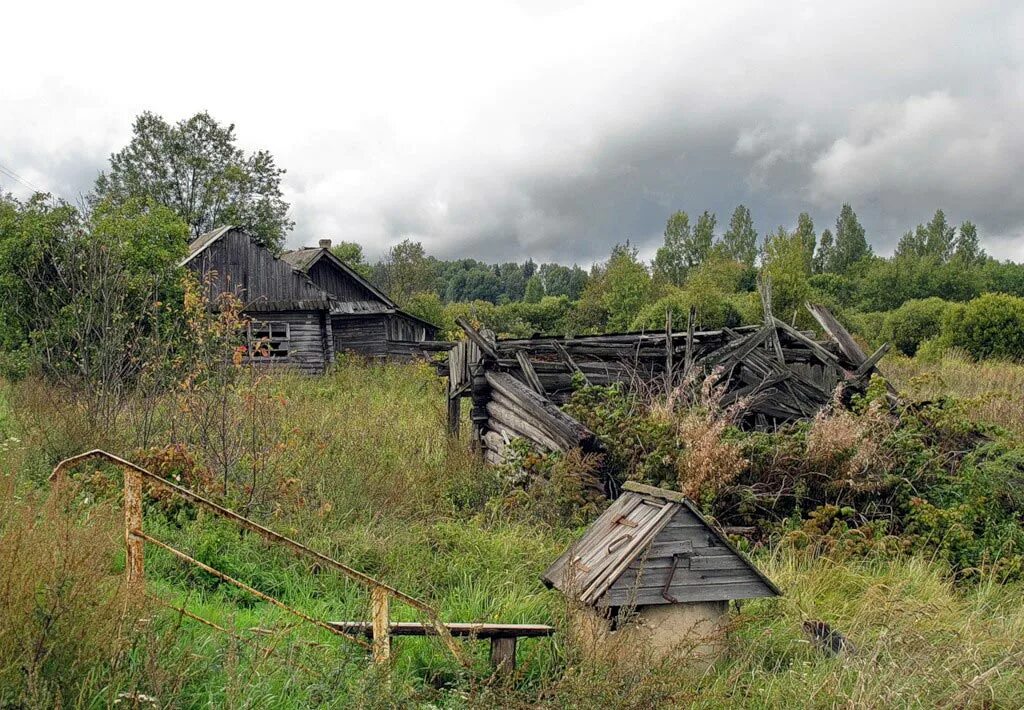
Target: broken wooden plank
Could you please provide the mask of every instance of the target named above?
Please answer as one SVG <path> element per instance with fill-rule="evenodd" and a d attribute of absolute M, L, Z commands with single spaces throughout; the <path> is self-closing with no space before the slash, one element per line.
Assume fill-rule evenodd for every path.
<path fill-rule="evenodd" d="M 468 338 L 478 347 L 483 354 L 492 359 L 498 360 L 498 353 L 496 348 L 492 343 L 473 327 L 465 317 L 459 316 L 456 320 L 456 324 L 460 326 L 466 333 Z"/>
<path fill-rule="evenodd" d="M 520 369 L 523 373 L 527 383 L 542 397 L 546 396 L 546 392 L 544 387 L 534 368 L 524 350 L 516 350 L 516 359 Z"/>

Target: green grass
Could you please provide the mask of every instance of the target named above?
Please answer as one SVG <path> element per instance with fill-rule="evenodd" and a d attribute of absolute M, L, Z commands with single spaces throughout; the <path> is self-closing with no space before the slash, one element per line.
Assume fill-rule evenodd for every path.
<path fill-rule="evenodd" d="M 165 608 L 150 604 L 118 663 L 99 662 L 78 673 L 62 696 L 63 704 L 104 707 L 119 693 L 145 693 L 172 707 L 465 706 L 637 707 L 694 705 L 698 707 L 935 707 L 957 695 L 964 706 L 1024 707 L 1024 674 L 1019 663 L 1000 667 L 975 688 L 969 681 L 1024 648 L 1024 588 L 990 581 L 955 588 L 942 563 L 919 557 L 834 559 L 786 549 L 756 551 L 755 559 L 786 593 L 785 598 L 744 603 L 734 617 L 728 653 L 704 674 L 675 662 L 651 666 L 629 661 L 609 665 L 586 659 L 565 635 L 566 605 L 559 593 L 544 589 L 538 575 L 581 531 L 536 520 L 527 509 L 506 507 L 495 472 L 479 465 L 466 451 L 465 442 L 450 443 L 444 435 L 442 386 L 424 366 L 369 366 L 347 361 L 325 379 L 284 376 L 266 384 L 273 396 L 258 434 L 270 442 L 251 514 L 264 523 L 434 605 L 445 620 L 554 624 L 560 631 L 554 638 L 521 641 L 517 676 L 508 682 L 490 678 L 486 642 L 466 644 L 474 665 L 463 671 L 436 639 L 397 639 L 392 671 L 386 679 L 373 668 L 363 650 L 192 569 L 152 546 L 147 548 L 147 589 L 154 595 L 278 652 L 267 657 L 238 640 Z M 155 536 L 319 619 L 369 619 L 367 591 L 336 574 L 317 569 L 207 514 L 149 509 L 145 528 Z M 55 452 L 87 447 L 89 428 L 42 432 L 34 421 L 64 422 L 69 418 L 39 411 L 24 417 L 18 407 L 43 406 L 22 390 L 0 387 L 0 433 L 17 424 L 24 440 L 0 454 L 0 469 L 22 482 L 41 479 Z M 821 618 L 847 634 L 859 646 L 856 655 L 834 659 L 821 656 L 800 634 L 801 621 Z M 157 407 L 155 445 L 183 441 L 202 459 L 203 446 L 187 438 L 180 414 L 166 401 Z M 0 686 L 0 701 L 39 703 L 53 696 Z M 125 454 L 138 445 L 138 433 L 127 425 L 107 440 Z M 237 506 L 248 501 L 244 460 L 230 496 Z M 416 620 L 413 610 L 394 602 L 392 620 Z M 113 539 L 109 573 L 115 576 L 123 563 Z"/>

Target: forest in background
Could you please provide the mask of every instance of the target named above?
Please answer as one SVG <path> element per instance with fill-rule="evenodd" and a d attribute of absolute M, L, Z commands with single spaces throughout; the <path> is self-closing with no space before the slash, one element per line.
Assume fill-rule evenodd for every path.
<path fill-rule="evenodd" d="M 706 209 L 694 218 L 681 209 L 667 217 L 663 243 L 648 263 L 625 235 L 604 260 L 589 267 L 532 261 L 488 263 L 472 258 L 443 260 L 427 254 L 420 242 L 405 238 L 372 263 L 357 240 L 335 242 L 332 251 L 392 296 L 405 309 L 440 326 L 444 337 L 456 337 L 455 318 L 465 316 L 504 335 L 575 334 L 664 328 L 667 311 L 680 329 L 695 306 L 699 327 L 712 328 L 758 322 L 762 313 L 757 292 L 759 278 L 772 280 L 773 312 L 810 329 L 801 304 L 810 300 L 828 305 L 849 328 L 874 346 L 886 340 L 906 355 L 937 356 L 953 347 L 977 358 L 1024 358 L 1024 265 L 986 256 L 974 222 L 952 223 L 941 209 L 902 236 L 892 257 L 878 257 L 851 204 L 843 204 L 834 222 L 820 230 L 807 212 L 796 216 L 796 226 L 759 234 L 749 208 L 737 206 L 726 223 Z M 174 325 L 171 313 L 181 297 L 179 261 L 189 239 L 224 223 L 239 226 L 272 250 L 280 252 L 293 225 L 281 187 L 283 173 L 268 150 L 247 152 L 238 146 L 233 125 L 223 125 L 204 112 L 173 124 L 148 111 L 136 118 L 131 142 L 115 154 L 79 205 L 42 193 L 23 200 L 0 194 L 0 365 L 11 373 L 42 363 L 52 369 L 68 368 L 65 357 L 94 347 L 88 331 L 95 321 L 144 324 L 141 330 L 119 332 L 118 342 L 129 351 L 141 346 L 137 338 Z"/>

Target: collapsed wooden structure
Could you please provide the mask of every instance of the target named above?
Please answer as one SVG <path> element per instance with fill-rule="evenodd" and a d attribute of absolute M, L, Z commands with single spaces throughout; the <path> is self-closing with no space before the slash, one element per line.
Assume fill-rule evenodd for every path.
<path fill-rule="evenodd" d="M 813 416 L 832 401 L 840 384 L 849 392 L 862 391 L 889 346 L 885 345 L 867 357 L 824 305 L 807 304 L 808 310 L 830 339 L 823 341 L 772 316 L 769 293 L 765 294 L 765 318 L 762 325 L 706 330 L 696 329 L 696 313 L 691 310 L 685 331 L 674 331 L 669 313 L 665 333 L 632 333 L 498 340 L 487 330 L 478 330 L 463 318 L 457 322 L 468 338 L 453 345 L 438 370 L 448 378 L 449 429 L 456 433 L 461 419 L 461 398 L 470 398 L 471 437 L 489 463 L 501 464 L 512 440 L 520 437 L 542 452 L 579 448 L 585 452 L 601 453 L 603 445 L 593 432 L 560 409 L 579 384 L 604 385 L 619 383 L 635 390 L 662 388 L 669 392 L 683 383 L 700 384 L 710 379 L 720 393 L 719 407 L 735 407 L 740 427 L 768 429 Z"/>

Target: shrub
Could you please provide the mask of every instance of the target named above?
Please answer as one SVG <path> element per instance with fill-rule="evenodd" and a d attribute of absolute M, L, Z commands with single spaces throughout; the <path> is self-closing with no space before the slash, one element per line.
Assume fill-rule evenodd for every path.
<path fill-rule="evenodd" d="M 1019 359 L 1024 358 L 1024 298 L 1001 294 L 986 294 L 967 303 L 948 308 L 943 318 L 942 336 L 946 345 L 962 348 L 976 358 L 990 358 Z"/>
<path fill-rule="evenodd" d="M 878 339 L 883 330 L 886 312 L 876 312 L 852 312 L 848 314 L 846 318 L 849 327 L 854 334 L 858 335 L 868 342 L 875 343 Z"/>
<path fill-rule="evenodd" d="M 631 328 L 635 330 L 658 330 L 664 328 L 666 311 L 671 310 L 673 315 L 673 325 L 676 330 L 684 330 L 686 326 L 691 306 L 696 308 L 698 327 L 708 329 L 719 328 L 723 326 L 734 327 L 741 324 L 741 315 L 726 296 L 717 290 L 692 288 L 672 289 L 668 295 L 643 308 L 633 321 Z"/>
<path fill-rule="evenodd" d="M 881 340 L 889 342 L 896 348 L 908 356 L 913 356 L 923 341 L 936 335 L 939 331 L 949 304 L 940 298 L 934 297 L 925 299 L 911 300 L 885 315 L 881 330 Z"/>

